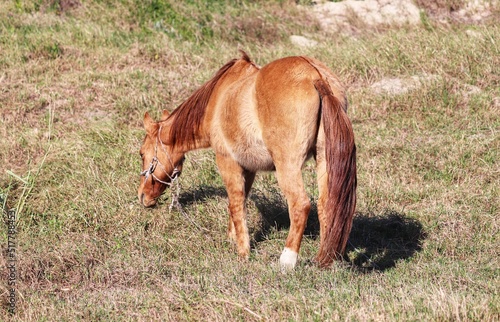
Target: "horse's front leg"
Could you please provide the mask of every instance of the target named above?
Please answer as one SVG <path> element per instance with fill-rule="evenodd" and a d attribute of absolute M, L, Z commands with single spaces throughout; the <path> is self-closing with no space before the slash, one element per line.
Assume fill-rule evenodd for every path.
<path fill-rule="evenodd" d="M 239 256 L 245 259 L 248 259 L 250 247 L 249 235 L 246 220 L 246 207 L 245 202 L 250 190 L 255 177 L 255 173 L 247 171 L 240 166 L 235 160 L 228 156 L 217 154 L 217 164 L 228 193 L 230 217 L 228 227 L 228 232 L 229 238 L 235 241 Z"/>

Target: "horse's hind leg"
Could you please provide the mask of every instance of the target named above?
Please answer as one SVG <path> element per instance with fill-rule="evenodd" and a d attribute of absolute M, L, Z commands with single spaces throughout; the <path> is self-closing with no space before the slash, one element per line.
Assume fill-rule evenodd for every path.
<path fill-rule="evenodd" d="M 240 257 L 247 259 L 249 255 L 250 249 L 249 235 L 246 220 L 246 210 L 245 201 L 254 179 L 255 173 L 248 172 L 241 167 L 237 162 L 230 157 L 221 155 L 217 155 L 217 164 L 228 193 L 230 218 L 228 228 L 229 237 L 234 239 L 236 243 L 238 253 Z"/>
<path fill-rule="evenodd" d="M 295 166 L 292 163 L 286 164 L 282 167 L 277 166 L 276 172 L 279 185 L 286 197 L 288 206 L 290 221 L 290 228 L 288 236 L 286 240 L 285 247 L 280 258 L 280 265 L 282 269 L 293 269 L 296 264 L 299 250 L 310 209 L 310 202 L 304 188 L 301 170 L 301 166 Z"/>

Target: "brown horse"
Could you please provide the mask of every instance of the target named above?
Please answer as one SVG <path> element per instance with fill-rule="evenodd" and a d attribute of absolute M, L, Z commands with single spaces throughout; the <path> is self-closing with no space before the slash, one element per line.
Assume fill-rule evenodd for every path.
<path fill-rule="evenodd" d="M 236 242 L 238 254 L 243 258 L 248 258 L 250 250 L 249 234 L 246 222 L 246 202 L 257 170 L 276 170 L 278 183 L 287 199 L 290 221 L 290 229 L 280 260 L 281 268 L 293 268 L 296 263 L 301 242 L 310 209 L 310 201 L 304 189 L 301 170 L 305 162 L 312 156 L 316 159 L 319 194 L 318 211 L 320 227 L 320 249 L 316 259 L 320 266 L 329 266 L 333 260 L 342 258 L 351 228 L 356 201 L 356 151 L 352 126 L 347 114 L 347 101 L 344 88 L 336 76 L 322 63 L 314 59 L 300 56 L 280 59 L 260 68 L 253 63 L 245 52 L 241 58 L 232 60 L 223 66 L 214 77 L 193 93 L 189 98 L 170 114 L 165 110 L 161 121 L 155 123 L 146 112 L 144 119 L 144 125 L 147 133 L 140 151 L 143 164 L 142 178 L 138 192 L 140 203 L 147 207 L 154 205 L 156 200 L 181 172 L 185 153 L 191 150 L 212 147 L 215 151 L 217 164 L 228 193 L 230 215 L 228 229 L 229 237 Z"/>

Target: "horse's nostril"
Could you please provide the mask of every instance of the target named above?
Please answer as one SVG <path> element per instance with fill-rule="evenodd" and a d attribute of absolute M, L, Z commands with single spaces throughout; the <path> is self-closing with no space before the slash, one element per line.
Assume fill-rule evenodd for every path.
<path fill-rule="evenodd" d="M 144 204 L 144 194 L 143 192 L 140 196 L 140 202 L 143 206 Z"/>

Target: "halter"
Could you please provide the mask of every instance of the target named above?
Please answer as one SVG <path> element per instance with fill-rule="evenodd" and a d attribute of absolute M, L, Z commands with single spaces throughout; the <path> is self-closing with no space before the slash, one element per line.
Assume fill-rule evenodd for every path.
<path fill-rule="evenodd" d="M 170 187 L 173 183 L 179 176 L 180 172 L 176 166 L 175 167 L 169 155 L 167 152 L 163 143 L 160 138 L 160 134 L 163 126 L 160 126 L 156 140 L 155 145 L 155 154 L 147 169 L 141 172 L 140 175 L 145 177 L 145 183 L 150 175 L 157 181 Z M 167 172 L 165 167 L 162 164 L 157 157 L 158 140 L 160 143 L 163 151 L 167 156 L 169 160 L 174 169 L 172 175 Z M 167 176 L 171 180 L 168 182 L 161 180 L 154 174 L 155 170 L 158 165 L 160 166 L 163 171 Z"/>

